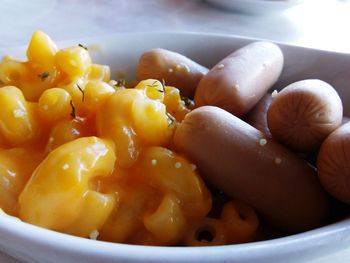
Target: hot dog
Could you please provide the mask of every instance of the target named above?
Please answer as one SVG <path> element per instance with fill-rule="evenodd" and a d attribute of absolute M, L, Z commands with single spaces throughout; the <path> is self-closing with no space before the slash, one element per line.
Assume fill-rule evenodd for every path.
<path fill-rule="evenodd" d="M 151 79 L 157 79 L 161 81 L 163 78 L 167 85 L 174 86 L 178 88 L 183 96 L 193 98 L 195 90 L 199 81 L 209 70 L 203 66 L 198 64 L 185 56 L 178 53 L 163 49 L 157 48 L 158 49 L 153 49 L 143 53 L 139 60 L 137 68 L 137 76 L 138 80 Z"/>
<path fill-rule="evenodd" d="M 185 155 L 196 164 L 201 174 L 208 182 L 232 197 L 251 205 L 270 223 L 282 229 L 291 233 L 307 230 L 321 225 L 327 217 L 329 207 L 328 196 L 318 181 L 316 171 L 304 161 L 273 140 L 265 137 L 263 133 L 231 114 L 217 107 L 205 106 L 196 109 L 189 113 L 177 129 L 174 136 L 174 146 L 177 151 Z"/>
<path fill-rule="evenodd" d="M 301 152 L 311 152 L 317 150 L 325 138 L 333 131 L 341 125 L 343 108 L 341 100 L 335 89 L 326 82 L 316 79 L 309 79 L 296 82 L 289 85 L 277 94 L 274 97 L 267 113 L 268 126 L 273 137 L 293 150 Z"/>
<path fill-rule="evenodd" d="M 267 91 L 277 80 L 282 70 L 284 60 L 282 52 L 278 46 L 269 42 L 254 42 L 234 52 L 214 66 L 200 81 L 196 90 L 195 97 L 195 102 L 197 106 L 210 105 L 217 106 L 226 110 L 239 117 L 247 113 L 264 95 Z"/>
<path fill-rule="evenodd" d="M 267 112 L 270 105 L 272 101 L 272 95 L 268 92 L 243 118 L 245 122 L 246 122 L 257 129 L 264 133 L 267 137 L 271 138 L 272 136 L 269 130 L 267 122 Z"/>
<path fill-rule="evenodd" d="M 328 136 L 321 146 L 317 158 L 318 175 L 323 186 L 332 196 L 345 203 L 350 204 L 350 130 L 350 123 L 347 122 Z"/>

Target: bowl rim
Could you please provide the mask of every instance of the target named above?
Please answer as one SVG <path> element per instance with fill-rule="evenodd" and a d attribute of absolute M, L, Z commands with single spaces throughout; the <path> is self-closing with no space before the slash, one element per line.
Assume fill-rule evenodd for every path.
<path fill-rule="evenodd" d="M 34 250 L 39 251 L 44 248 L 48 248 L 57 251 L 62 251 L 92 257 L 96 256 L 96 253 L 103 258 L 113 258 L 135 260 L 131 262 L 144 262 L 145 257 L 153 262 L 174 262 L 184 260 L 203 258 L 203 262 L 212 262 L 221 255 L 229 258 L 239 254 L 239 260 L 252 259 L 263 260 L 267 255 L 271 260 L 271 255 L 277 258 L 295 254 L 302 256 L 303 252 L 308 252 L 307 257 L 312 256 L 312 251 L 323 249 L 323 256 L 334 247 L 347 247 L 350 243 L 350 217 L 337 222 L 315 229 L 296 234 L 268 240 L 252 242 L 241 244 L 225 245 L 205 247 L 159 246 L 137 245 L 118 243 L 96 240 L 74 236 L 39 227 L 19 220 L 19 219 L 4 214 L 0 216 L 0 235 L 5 237 L 5 241 L 14 240 L 24 247 L 29 247 Z"/>

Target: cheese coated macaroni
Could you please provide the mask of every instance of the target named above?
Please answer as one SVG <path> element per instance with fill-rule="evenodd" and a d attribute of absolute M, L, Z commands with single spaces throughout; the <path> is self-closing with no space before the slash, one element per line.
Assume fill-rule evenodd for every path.
<path fill-rule="evenodd" d="M 258 228 L 258 220 L 252 208 L 235 201 L 224 204 L 220 217 L 210 219 L 209 214 L 212 209 L 212 193 L 201 178 L 195 165 L 172 149 L 172 137 L 177 125 L 191 109 L 176 87 L 168 86 L 160 80 L 150 79 L 141 81 L 133 87 L 126 88 L 123 81 L 110 79 L 110 68 L 105 65 L 94 64 L 87 48 L 82 45 L 59 49 L 45 33 L 38 31 L 33 34 L 27 50 L 27 61 L 22 62 L 6 56 L 0 64 L 0 158 L 0 208 L 6 213 L 29 223 L 49 229 L 87 238 L 133 244 L 156 245 L 219 245 L 249 241 Z"/>

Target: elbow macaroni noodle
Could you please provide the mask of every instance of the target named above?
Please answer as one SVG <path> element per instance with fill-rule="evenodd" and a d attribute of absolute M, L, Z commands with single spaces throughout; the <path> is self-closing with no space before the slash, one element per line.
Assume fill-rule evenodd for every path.
<path fill-rule="evenodd" d="M 133 88 L 127 88 L 120 82 L 110 80 L 110 67 L 93 63 L 86 47 L 79 45 L 59 50 L 51 39 L 41 31 L 34 33 L 27 49 L 28 62 L 20 62 L 6 56 L 0 64 L 0 103 L 2 107 L 0 114 L 0 208 L 8 214 L 35 225 L 74 235 L 115 242 L 152 245 L 219 245 L 249 241 L 258 228 L 258 221 L 253 209 L 236 201 L 225 203 L 219 218 L 209 218 L 208 214 L 212 208 L 212 195 L 199 175 L 195 166 L 183 157 L 171 150 L 171 140 L 177 124 L 190 110 L 188 102 L 182 98 L 177 88 L 168 86 L 157 80 L 150 79 L 141 81 Z"/>

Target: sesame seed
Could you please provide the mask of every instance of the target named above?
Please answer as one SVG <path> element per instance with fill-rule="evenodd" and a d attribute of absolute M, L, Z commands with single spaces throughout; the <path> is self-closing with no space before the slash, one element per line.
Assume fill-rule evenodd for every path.
<path fill-rule="evenodd" d="M 271 95 L 272 99 L 273 98 L 278 94 L 278 91 L 276 90 L 274 90 Z"/>
<path fill-rule="evenodd" d="M 52 137 L 51 138 L 50 136 L 49 141 L 51 144 L 54 140 L 54 138 Z"/>
<path fill-rule="evenodd" d="M 65 163 L 62 168 L 63 170 L 67 170 L 69 168 L 69 164 Z"/>
<path fill-rule="evenodd" d="M 189 72 L 190 72 L 190 69 L 188 65 L 184 63 L 181 63 L 181 64 L 186 71 Z"/>
<path fill-rule="evenodd" d="M 224 64 L 220 64 L 216 67 L 219 69 L 220 69 L 224 68 Z"/>
<path fill-rule="evenodd" d="M 98 230 L 94 230 L 90 232 L 92 233 L 89 234 L 89 238 L 93 240 L 97 240 L 97 239 L 99 235 L 99 231 Z"/>
<path fill-rule="evenodd" d="M 13 116 L 16 118 L 20 118 L 25 116 L 26 114 L 26 112 L 22 109 L 15 109 L 13 112 Z"/>
<path fill-rule="evenodd" d="M 170 67 L 168 70 L 169 73 L 172 73 L 173 71 L 172 67 L 171 69 Z"/>
<path fill-rule="evenodd" d="M 156 159 L 152 159 L 151 162 L 151 163 L 154 167 L 157 163 L 157 160 Z"/>
<path fill-rule="evenodd" d="M 42 106 L 43 110 L 47 111 L 49 107 L 49 106 L 45 104 L 45 105 Z"/>
<path fill-rule="evenodd" d="M 195 171 L 197 168 L 198 167 L 194 164 L 190 164 L 190 165 L 192 169 L 192 171 Z"/>
<path fill-rule="evenodd" d="M 259 140 L 259 145 L 262 146 L 266 145 L 267 144 L 267 140 L 263 138 Z"/>
<path fill-rule="evenodd" d="M 282 161 L 282 159 L 278 157 L 276 157 L 275 160 L 275 164 L 280 164 Z"/>
<path fill-rule="evenodd" d="M 177 170 L 178 169 L 183 165 L 179 162 L 176 162 L 174 166 Z"/>

